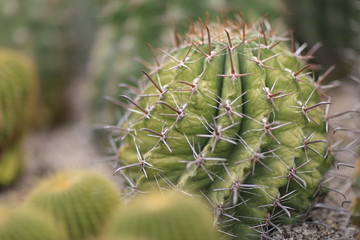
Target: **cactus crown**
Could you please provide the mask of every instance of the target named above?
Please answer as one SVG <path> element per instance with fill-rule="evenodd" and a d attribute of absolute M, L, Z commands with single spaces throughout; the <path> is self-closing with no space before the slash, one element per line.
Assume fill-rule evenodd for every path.
<path fill-rule="evenodd" d="M 115 130 L 120 130 L 122 136 L 118 153 L 120 166 L 116 171 L 126 177 L 133 190 L 139 191 L 162 188 L 174 188 L 191 193 L 202 193 L 214 207 L 214 212 L 218 223 L 222 223 L 224 232 L 250 238 L 261 233 L 265 234 L 276 226 L 275 222 L 294 219 L 309 208 L 313 196 L 324 172 L 331 164 L 327 157 L 326 123 L 321 106 L 330 104 L 321 101 L 313 80 L 306 70 L 308 66 L 303 63 L 298 51 L 291 51 L 286 44 L 287 38 L 274 33 L 267 22 L 250 25 L 226 20 L 223 24 L 192 24 L 185 40 L 171 51 L 161 50 L 164 56 L 162 65 L 157 61 L 156 67 L 149 73 L 144 72 L 147 83 L 137 93 L 136 99 L 124 95 L 120 97 L 129 103 L 129 110 Z"/>

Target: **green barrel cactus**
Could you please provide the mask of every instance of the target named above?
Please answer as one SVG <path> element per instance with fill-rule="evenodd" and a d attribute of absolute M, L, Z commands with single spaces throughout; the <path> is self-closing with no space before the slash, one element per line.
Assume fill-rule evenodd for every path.
<path fill-rule="evenodd" d="M 98 234 L 118 204 L 119 200 L 115 187 L 105 178 L 100 175 L 90 172 L 82 172 L 71 171 L 58 174 L 49 179 L 44 180 L 39 186 L 34 189 L 27 200 L 27 204 L 33 207 L 53 216 L 57 223 L 64 226 L 69 239 L 75 240 L 88 239 Z"/>
<path fill-rule="evenodd" d="M 218 240 L 216 231 L 213 225 L 213 221 L 211 213 L 200 200 L 175 192 L 166 193 L 155 193 L 137 198 L 131 202 L 125 207 L 120 208 L 120 210 L 109 225 L 106 235 L 105 240 L 119 240 L 123 239 L 130 240 L 199 240 L 205 239 L 210 240 Z"/>
<path fill-rule="evenodd" d="M 30 124 L 34 116 L 38 90 L 38 84 L 33 64 L 26 56 L 19 52 L 5 49 L 0 49 L 0 95 L 1 97 L 0 102 L 1 106 L 0 111 L 0 149 L 5 148 L 23 136 Z"/>
<path fill-rule="evenodd" d="M 120 134 L 114 140 L 119 142 L 118 156 L 120 167 L 115 171 L 125 177 L 132 192 L 144 192 L 156 189 L 175 188 L 187 193 L 204 195 L 213 206 L 216 222 L 222 226 L 222 232 L 245 239 L 258 239 L 260 235 L 266 235 L 281 222 L 300 221 L 301 217 L 311 206 L 313 197 L 324 173 L 331 164 L 330 158 L 325 157 L 327 152 L 326 121 L 321 107 L 330 103 L 321 100 L 316 87 L 300 57 L 286 46 L 287 38 L 275 34 L 265 22 L 249 25 L 228 20 L 223 24 L 193 25 L 187 35 L 187 40 L 177 48 L 170 50 L 162 49 L 163 61 L 159 68 L 148 73 L 144 72 L 144 81 L 148 84 L 140 84 L 141 88 L 135 96 L 120 96 L 120 100 L 128 104 L 128 112 L 122 118 L 117 126 L 108 126 Z"/>
<path fill-rule="evenodd" d="M 18 176 L 22 169 L 23 165 L 23 158 L 24 158 L 21 144 L 17 143 L 12 146 L 5 149 L 1 151 L 0 156 L 0 173 L 1 171 L 0 180 L 0 188 L 9 186 Z"/>
<path fill-rule="evenodd" d="M 165 45 L 177 44 L 179 35 L 185 32 L 185 27 L 190 21 L 195 21 L 200 17 L 213 16 L 223 10 L 230 16 L 241 11 L 248 19 L 258 18 L 266 14 L 272 19 L 276 19 L 279 15 L 282 2 L 278 0 L 271 1 L 257 0 L 253 1 L 243 0 L 200 0 L 196 1 L 186 0 L 155 0 L 135 1 L 131 0 L 119 1 L 112 0 L 106 4 L 99 18 L 101 23 L 92 52 L 89 70 L 90 77 L 92 82 L 90 91 L 91 109 L 90 119 L 94 123 L 115 123 L 117 118 L 123 114 L 116 106 L 104 100 L 104 96 L 110 96 L 123 93 L 122 89 L 117 87 L 118 83 L 134 85 L 134 80 L 142 77 L 143 64 L 152 65 L 156 68 L 156 60 L 145 63 L 154 55 L 151 46 L 155 48 Z M 177 23 L 177 35 L 175 38 L 175 28 L 173 23 Z M 109 97 L 108 100 L 117 103 Z M 139 61 L 139 59 L 146 59 L 146 61 Z M 100 134 L 95 134 L 99 138 Z"/>
<path fill-rule="evenodd" d="M 22 207 L 14 209 L 15 208 L 10 209 L 10 206 L 0 206 L 0 240 L 62 240 L 64 239 L 59 226 L 56 225 L 52 218 L 40 212 L 30 208 L 26 208 Z"/>
<path fill-rule="evenodd" d="M 69 110 L 71 106 L 69 96 L 69 86 L 73 84 L 74 76 L 84 70 L 88 51 L 95 32 L 95 18 L 97 9 L 95 0 L 81 0 L 77 1 L 61 0 L 2 0 L 0 3 L 0 27 L 2 30 L 2 36 L 0 40 L 0 47 L 16 48 L 32 56 L 35 61 L 39 74 L 41 94 L 40 93 L 41 113 L 37 119 L 40 124 L 56 124 L 60 123 L 69 117 Z"/>
<path fill-rule="evenodd" d="M 351 69 L 353 62 L 358 54 L 359 50 L 359 19 L 360 13 L 357 0 L 317 0 L 319 1 L 307 0 L 298 1 L 296 0 L 282 0 L 287 8 L 285 13 L 288 25 L 293 30 L 294 38 L 302 44 L 307 44 L 310 48 L 318 43 L 322 45 L 315 54 L 315 59 L 314 63 L 319 64 L 324 71 L 333 65 L 337 66 L 330 76 L 332 79 L 345 78 Z"/>

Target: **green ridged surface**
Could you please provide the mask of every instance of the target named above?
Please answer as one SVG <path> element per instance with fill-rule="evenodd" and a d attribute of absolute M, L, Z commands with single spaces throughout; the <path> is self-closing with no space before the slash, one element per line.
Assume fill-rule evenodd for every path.
<path fill-rule="evenodd" d="M 0 47 L 7 47 L 16 48 L 32 56 L 36 63 L 39 74 L 41 90 L 40 99 L 43 107 L 41 113 L 37 119 L 40 124 L 55 124 L 60 123 L 69 117 L 70 108 L 69 89 L 75 75 L 84 70 L 86 63 L 87 56 L 93 37 L 95 31 L 96 5 L 96 0 L 80 0 L 76 1 L 66 0 L 2 0 L 0 3 L 0 27 L 2 30 L 2 36 L 0 39 Z"/>
<path fill-rule="evenodd" d="M 57 226 L 53 220 L 49 217 L 41 213 L 30 208 L 13 208 L 2 206 L 0 208 L 0 240 L 64 240 L 63 236 L 61 233 L 61 227 Z"/>
<path fill-rule="evenodd" d="M 74 172 L 68 172 L 60 173 L 49 179 L 43 181 L 30 195 L 27 201 L 29 205 L 53 216 L 57 223 L 64 225 L 69 239 L 76 240 L 89 239 L 99 233 L 118 204 L 119 200 L 116 189 L 107 179 L 100 175 L 89 172 Z"/>
<path fill-rule="evenodd" d="M 288 48 L 284 42 L 266 27 L 254 24 L 245 28 L 245 39 L 240 24 L 228 22 L 224 25 L 208 25 L 211 33 L 211 57 L 205 59 L 209 49 L 205 27 L 201 25 L 192 29 L 188 34 L 189 42 L 196 44 L 197 48 L 190 44 L 185 44 L 164 54 L 164 60 L 160 69 L 149 74 L 157 87 L 150 83 L 133 99 L 143 110 L 129 103 L 130 112 L 123 119 L 119 126 L 123 128 L 118 155 L 120 167 L 116 172 L 123 171 L 132 184 L 135 191 L 147 191 L 152 189 L 177 187 L 185 191 L 205 194 L 213 206 L 217 221 L 223 226 L 223 231 L 240 236 L 244 239 L 258 239 L 260 233 L 267 234 L 272 228 L 272 223 L 299 221 L 300 217 L 311 205 L 311 201 L 324 172 L 331 164 L 331 160 L 324 157 L 327 150 L 325 123 L 323 111 L 317 104 L 324 105 L 329 104 L 321 101 L 314 85 L 314 81 L 306 71 L 301 71 L 305 65 Z M 231 51 L 224 29 L 228 31 L 231 38 L 231 45 L 235 47 Z M 205 31 L 205 38 L 202 42 L 201 37 Z M 239 77 L 235 74 L 246 74 Z"/>
<path fill-rule="evenodd" d="M 254 1 L 240 0 L 200 0 L 196 1 L 186 0 L 151 0 L 139 1 L 128 0 L 124 1 L 108 1 L 99 17 L 101 24 L 92 52 L 90 66 L 90 76 L 92 80 L 91 91 L 91 120 L 96 123 L 113 123 L 124 113 L 103 99 L 105 95 L 112 96 L 124 92 L 116 86 L 120 83 L 126 83 L 132 85 L 142 76 L 143 65 L 137 59 L 142 59 L 155 67 L 151 51 L 145 43 L 149 43 L 155 48 L 175 43 L 174 28 L 175 24 L 179 33 L 184 33 L 187 25 L 192 21 L 209 16 L 214 20 L 224 9 L 229 17 L 242 11 L 244 15 L 250 19 L 258 18 L 266 14 L 272 19 L 276 19 L 280 14 L 282 6 L 279 0 L 270 1 L 258 0 Z"/>
<path fill-rule="evenodd" d="M 26 56 L 19 52 L 5 49 L 0 49 L 0 131 L 0 150 L 12 145 L 13 142 L 21 138 L 29 127 L 31 120 L 33 120 L 36 104 L 36 99 L 38 91 L 38 84 L 32 63 Z"/>
<path fill-rule="evenodd" d="M 359 40 L 359 21 L 360 13 L 357 0 L 300 0 L 283 0 L 286 7 L 287 12 L 285 12 L 288 25 L 293 30 L 295 39 L 301 44 L 305 43 L 309 45 L 308 49 L 320 42 L 322 46 L 315 54 L 315 58 L 314 62 L 321 65 L 323 72 L 333 65 L 337 66 L 328 79 L 337 79 L 346 77 L 349 73 L 352 67 L 353 62 L 360 49 L 358 44 Z"/>
<path fill-rule="evenodd" d="M 105 239 L 108 240 L 195 240 L 214 240 L 218 239 L 211 215 L 211 212 L 197 199 L 192 198 L 179 193 L 157 193 L 137 198 L 124 207 L 120 209 L 113 220 L 109 225 Z"/>
<path fill-rule="evenodd" d="M 21 143 L 17 143 L 12 146 L 4 150 L 0 153 L 0 188 L 9 186 L 18 176 L 22 169 L 24 156 L 23 155 L 23 151 L 21 145 Z"/>

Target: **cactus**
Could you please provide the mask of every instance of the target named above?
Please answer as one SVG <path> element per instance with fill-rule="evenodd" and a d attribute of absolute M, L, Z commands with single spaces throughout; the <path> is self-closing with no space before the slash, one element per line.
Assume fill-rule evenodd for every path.
<path fill-rule="evenodd" d="M 314 81 L 306 71 L 307 67 L 296 53 L 290 51 L 285 42 L 288 38 L 280 37 L 273 32 L 266 23 L 248 25 L 227 20 L 224 24 L 192 25 L 187 35 L 187 39 L 180 47 L 169 51 L 161 50 L 164 56 L 162 65 L 148 73 L 144 72 L 144 79 L 148 84 L 140 89 L 136 99 L 122 94 L 121 99 L 128 103 L 129 109 L 117 126 L 107 126 L 121 134 L 114 139 L 119 141 L 118 157 L 120 166 L 115 172 L 125 176 L 132 192 L 141 192 L 159 188 L 174 188 L 193 194 L 201 192 L 213 204 L 216 221 L 222 225 L 222 231 L 246 239 L 257 239 L 261 234 L 266 235 L 281 222 L 299 221 L 312 204 L 312 199 L 324 173 L 331 164 L 331 158 L 327 158 L 326 121 L 321 106 L 330 104 L 321 100 Z"/>
<path fill-rule="evenodd" d="M 135 240 L 200 240 L 202 239 L 213 240 L 217 239 L 216 231 L 213 225 L 213 221 L 211 216 L 211 212 L 198 200 L 182 194 L 174 192 L 168 193 L 155 193 L 137 198 L 128 204 L 128 206 L 121 208 L 119 212 L 109 225 L 105 239 L 110 240 L 120 239 Z"/>
<path fill-rule="evenodd" d="M 294 0 L 283 0 L 287 10 L 286 17 L 289 27 L 293 30 L 295 39 L 302 44 L 307 44 L 311 47 L 320 42 L 322 45 L 315 54 L 315 59 L 314 63 L 320 64 L 322 69 L 326 70 L 333 65 L 337 66 L 331 74 L 329 79 L 333 79 L 344 78 L 348 74 L 352 67 L 354 55 L 357 56 L 360 49 L 358 44 L 360 35 L 358 34 L 360 25 L 359 18 L 360 11 L 357 0 L 323 0 L 319 1 L 307 0 L 300 1 Z"/>
<path fill-rule="evenodd" d="M 23 136 L 29 126 L 31 121 L 34 116 L 38 86 L 37 79 L 34 71 L 34 67 L 29 59 L 21 53 L 12 50 L 0 49 L 0 93 L 1 97 L 0 104 L 1 102 L 0 117 L 0 148 L 3 149 L 10 145 L 15 141 Z"/>
<path fill-rule="evenodd" d="M 206 15 L 210 16 L 223 10 L 230 16 L 241 11 L 249 18 L 260 17 L 268 12 L 272 20 L 278 17 L 281 7 L 281 0 L 268 1 L 258 0 L 254 1 L 242 0 L 203 0 L 193 1 L 167 0 L 163 1 L 157 0 L 136 1 L 128 0 L 126 1 L 110 1 L 104 8 L 101 15 L 101 26 L 97 34 L 97 38 L 94 45 L 90 63 L 90 76 L 92 80 L 91 99 L 91 120 L 96 123 L 112 123 L 116 122 L 117 117 L 122 114 L 117 107 L 104 101 L 104 95 L 111 96 L 118 94 L 122 94 L 121 89 L 117 89 L 117 84 L 122 83 L 134 85 L 134 79 L 141 78 L 141 71 L 143 67 L 142 62 L 134 60 L 135 56 L 141 59 L 148 59 L 152 54 L 152 50 L 144 43 L 148 43 L 154 47 L 159 47 L 165 44 L 176 43 L 176 37 L 169 38 L 169 33 L 174 32 L 172 23 L 177 22 L 177 32 L 183 33 L 188 22 Z M 100 134 L 95 134 L 98 139 Z M 107 99 L 114 102 L 112 98 Z"/>
<path fill-rule="evenodd" d="M 49 179 L 45 180 L 36 188 L 32 192 L 27 200 L 27 204 L 44 212 L 52 215 L 57 222 L 65 226 L 68 237 L 74 240 L 88 239 L 99 233 L 114 209 L 118 206 L 119 201 L 115 187 L 111 184 L 103 177 L 97 174 L 89 172 L 80 172 L 71 171 L 58 174 Z"/>
<path fill-rule="evenodd" d="M 21 207 L 20 209 L 10 209 L 10 207 L 0 206 L 0 240 L 62 240 L 64 239 L 59 227 L 55 223 L 51 218 L 33 209 Z"/>
<path fill-rule="evenodd" d="M 0 49 L 0 173 L 0 187 L 5 187 L 12 183 L 19 173 L 22 165 L 23 155 L 21 148 L 21 142 L 23 137 L 29 128 L 32 122 L 36 108 L 38 88 L 38 83 L 34 68 L 31 61 L 26 56 L 19 52 L 7 49 Z"/>
<path fill-rule="evenodd" d="M 21 148 L 21 144 L 18 143 L 4 150 L 0 153 L 0 187 L 6 187 L 10 185 L 18 176 L 22 168 L 23 164 L 23 152 Z"/>
<path fill-rule="evenodd" d="M 2 36 L 0 40 L 0 46 L 7 47 L 16 48 L 32 56 L 36 63 L 39 72 L 41 92 L 41 113 L 37 119 L 40 124 L 56 124 L 60 123 L 69 117 L 70 100 L 68 96 L 69 94 L 69 87 L 72 82 L 73 75 L 77 74 L 83 70 L 85 64 L 87 52 L 90 46 L 93 32 L 95 27 L 95 0 L 72 1 L 64 0 L 29 0 L 25 1 L 19 0 L 2 0 L 0 3 L 0 27 L 2 30 Z"/>

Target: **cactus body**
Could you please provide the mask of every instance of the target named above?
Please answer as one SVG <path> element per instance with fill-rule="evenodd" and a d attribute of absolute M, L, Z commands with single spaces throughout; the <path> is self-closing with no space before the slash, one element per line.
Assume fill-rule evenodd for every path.
<path fill-rule="evenodd" d="M 0 173 L 0 187 L 9 186 L 19 174 L 22 165 L 23 155 L 20 145 L 23 137 L 26 133 L 33 121 L 34 115 L 36 108 L 38 89 L 38 83 L 33 64 L 26 56 L 19 52 L 6 49 L 0 49 Z"/>
<path fill-rule="evenodd" d="M 306 66 L 287 47 L 281 38 L 271 35 L 269 29 L 255 25 L 247 26 L 242 30 L 237 23 L 227 22 L 223 25 L 216 24 L 209 26 L 209 34 L 204 26 L 192 27 L 187 35 L 188 41 L 178 48 L 164 53 L 164 62 L 158 69 L 146 76 L 145 81 L 150 82 L 134 100 L 126 96 L 121 97 L 129 103 L 130 112 L 123 117 L 119 130 L 123 133 L 118 153 L 120 166 L 116 171 L 125 174 L 134 191 L 145 191 L 159 188 L 177 188 L 190 193 L 203 193 L 214 207 L 214 213 L 219 224 L 223 223 L 223 231 L 240 236 L 244 239 L 258 238 L 260 234 L 267 234 L 273 227 L 272 223 L 295 221 L 310 207 L 312 198 L 324 172 L 332 162 L 325 157 L 327 146 L 324 114 L 320 107 L 329 103 L 321 102 L 313 81 L 305 71 Z"/>
<path fill-rule="evenodd" d="M 23 136 L 27 129 L 34 115 L 38 90 L 38 83 L 34 71 L 34 67 L 28 58 L 22 54 L 18 52 L 10 50 L 1 49 L 0 52 L 0 102 L 1 106 L 0 113 L 0 149 L 12 144 Z"/>
<path fill-rule="evenodd" d="M 23 164 L 23 152 L 19 143 L 18 143 L 2 151 L 0 155 L 0 173 L 1 171 L 0 179 L 0 187 L 6 187 L 9 185 L 16 179 L 20 172 L 22 168 Z"/>
<path fill-rule="evenodd" d="M 100 19 L 102 20 L 101 26 L 97 34 L 97 39 L 94 45 L 90 65 L 90 73 L 92 81 L 91 97 L 92 121 L 96 123 L 115 123 L 118 117 L 122 114 L 115 105 L 110 104 L 104 101 L 104 96 L 112 96 L 122 92 L 116 84 L 123 83 L 134 85 L 135 80 L 141 77 L 141 71 L 143 68 L 143 63 L 134 59 L 138 58 L 147 60 L 152 57 L 152 52 L 145 43 L 149 43 L 155 48 L 176 42 L 175 37 L 169 38 L 168 36 L 174 32 L 173 22 L 178 24 L 177 31 L 184 34 L 185 27 L 189 22 L 206 16 L 206 12 L 210 16 L 223 10 L 230 16 L 241 11 L 250 19 L 260 17 L 268 13 L 272 19 L 276 19 L 279 14 L 281 6 L 281 0 L 268 1 L 258 0 L 254 1 L 242 0 L 209 0 L 187 1 L 157 0 L 136 1 L 128 0 L 126 1 L 110 1 L 104 8 Z"/>
<path fill-rule="evenodd" d="M 158 193 L 140 197 L 132 202 L 130 202 L 128 206 L 121 208 L 119 212 L 110 224 L 107 230 L 106 240 L 118 240 L 122 239 L 131 240 L 200 240 L 204 239 L 211 240 L 218 239 L 213 223 L 210 211 L 198 200 L 182 194 L 171 192 L 173 193 Z"/>
<path fill-rule="evenodd" d="M 9 209 L 9 207 L 1 206 L 0 209 L 0 240 L 64 240 L 63 236 L 60 231 L 60 229 L 51 218 L 41 213 L 30 208 Z"/>
<path fill-rule="evenodd" d="M 29 205 L 53 216 L 58 223 L 64 225 L 69 238 L 75 240 L 88 239 L 97 234 L 101 229 L 111 214 L 114 208 L 116 208 L 119 200 L 115 188 L 103 177 L 93 173 L 87 172 L 65 172 L 58 174 L 50 179 L 46 180 L 35 189 L 29 197 L 28 202 Z"/>

